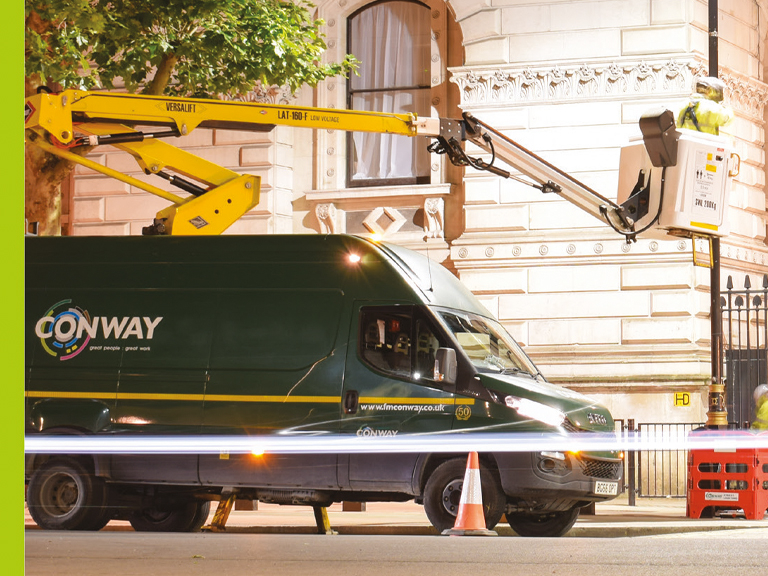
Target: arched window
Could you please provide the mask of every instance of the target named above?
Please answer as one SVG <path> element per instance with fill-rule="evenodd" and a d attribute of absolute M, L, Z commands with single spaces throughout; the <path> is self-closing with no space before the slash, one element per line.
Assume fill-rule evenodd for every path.
<path fill-rule="evenodd" d="M 407 0 L 385 0 L 368 5 L 354 13 L 348 20 L 348 51 L 360 60 L 359 75 L 351 74 L 348 84 L 348 108 L 398 113 L 414 112 L 420 116 L 430 116 L 430 8 L 423 3 Z M 426 183 L 430 181 L 429 156 L 423 139 L 396 135 L 353 132 L 348 137 L 347 186 L 352 187 Z"/>

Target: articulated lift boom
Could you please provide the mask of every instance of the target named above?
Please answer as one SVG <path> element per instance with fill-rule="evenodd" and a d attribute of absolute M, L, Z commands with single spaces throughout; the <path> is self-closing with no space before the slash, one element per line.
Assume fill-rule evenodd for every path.
<path fill-rule="evenodd" d="M 661 225 L 662 207 L 674 203 L 663 199 L 665 176 L 652 175 L 653 167 L 675 166 L 678 140 L 683 140 L 666 113 L 641 122 L 648 152 L 631 157 L 632 183 L 637 182 L 622 204 L 613 202 L 467 113 L 462 119 L 420 118 L 414 115 L 226 101 L 69 90 L 56 94 L 43 92 L 25 99 L 25 124 L 27 141 L 61 157 L 117 179 L 170 201 L 172 205 L 158 213 L 153 224 L 145 229 L 144 234 L 211 235 L 220 234 L 259 202 L 260 177 L 238 174 L 162 140 L 186 136 L 198 128 L 268 131 L 276 125 L 397 134 L 413 137 L 422 136 L 435 139 L 427 148 L 433 153 L 446 154 L 452 163 L 486 170 L 503 177 L 519 178 L 494 164 L 496 157 L 526 176 L 539 190 L 556 193 L 630 239 L 647 230 L 661 229 L 663 234 L 688 235 L 700 232 L 706 235 L 724 235 L 723 225 L 693 221 L 679 228 Z M 191 196 L 182 197 L 114 170 L 71 151 L 77 146 L 111 145 L 132 155 L 146 174 L 162 177 Z M 727 154 L 718 142 L 704 144 L 720 151 L 725 160 L 716 166 L 695 164 L 707 175 L 714 169 L 724 189 Z M 492 155 L 490 162 L 468 156 L 461 145 L 468 140 Z M 694 195 L 700 202 L 711 193 L 712 184 L 703 183 Z M 682 210 L 678 201 L 671 210 L 676 213 Z M 717 202 L 720 213 L 724 208 L 721 196 Z"/>

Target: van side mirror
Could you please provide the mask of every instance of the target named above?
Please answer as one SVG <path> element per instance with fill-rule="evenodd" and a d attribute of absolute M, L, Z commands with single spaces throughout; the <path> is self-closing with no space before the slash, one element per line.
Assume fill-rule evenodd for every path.
<path fill-rule="evenodd" d="M 434 369 L 434 380 L 437 382 L 443 382 L 447 384 L 456 384 L 457 362 L 455 349 L 449 348 L 440 348 L 436 351 Z"/>

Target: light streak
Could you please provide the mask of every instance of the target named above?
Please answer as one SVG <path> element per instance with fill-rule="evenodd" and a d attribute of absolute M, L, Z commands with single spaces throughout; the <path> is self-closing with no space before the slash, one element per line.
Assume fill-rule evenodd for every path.
<path fill-rule="evenodd" d="M 532 452 L 549 451 L 590 452 L 617 451 L 652 451 L 710 449 L 728 451 L 739 449 L 768 449 L 768 433 L 756 434 L 746 432 L 706 431 L 673 437 L 631 433 L 618 435 L 595 433 L 567 434 L 487 433 L 402 434 L 394 436 L 361 437 L 351 434 L 327 434 L 291 436 L 277 435 L 244 436 L 204 435 L 187 436 L 101 435 L 84 436 L 35 434 L 25 436 L 25 452 L 29 454 L 39 453 L 138 454 L 235 454 L 360 453 L 450 453 L 476 451 L 481 452 Z"/>

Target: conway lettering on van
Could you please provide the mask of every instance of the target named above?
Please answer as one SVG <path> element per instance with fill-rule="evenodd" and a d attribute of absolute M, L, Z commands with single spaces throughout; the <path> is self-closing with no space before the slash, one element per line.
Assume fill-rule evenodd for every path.
<path fill-rule="evenodd" d="M 90 316 L 87 310 L 72 304 L 72 299 L 65 299 L 51 306 L 42 317 L 38 319 L 35 325 L 35 334 L 40 339 L 43 349 L 50 355 L 64 361 L 75 357 L 88 348 L 89 341 L 100 338 L 106 339 L 139 340 L 152 340 L 156 328 L 164 317 L 120 317 Z M 108 348 L 120 349 L 112 346 Z"/>

